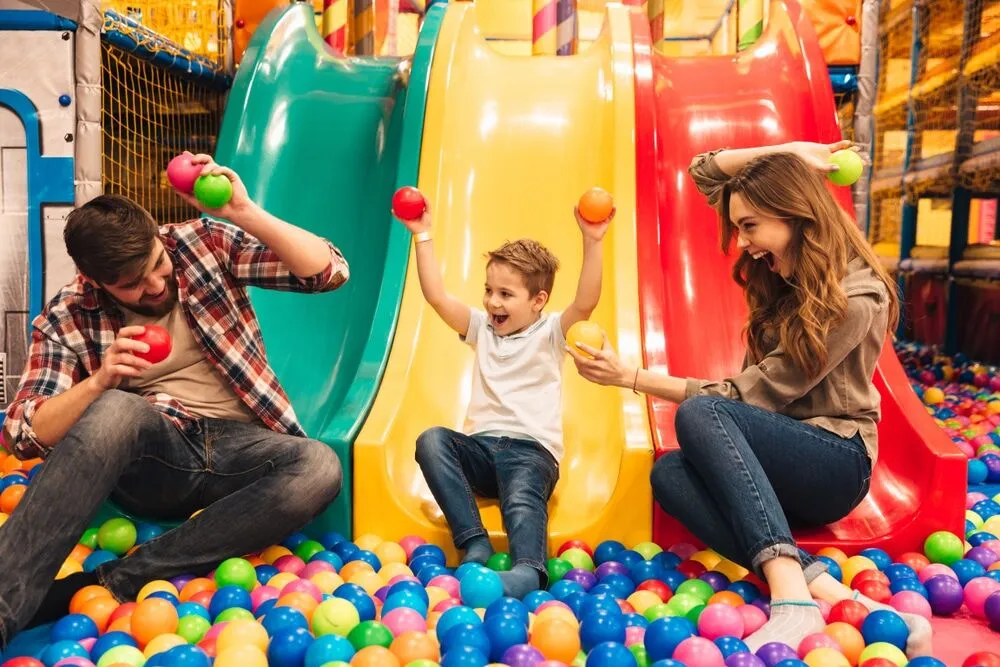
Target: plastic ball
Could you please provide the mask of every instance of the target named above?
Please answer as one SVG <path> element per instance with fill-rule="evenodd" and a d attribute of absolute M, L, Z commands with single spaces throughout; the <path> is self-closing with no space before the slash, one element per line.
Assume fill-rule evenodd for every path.
<path fill-rule="evenodd" d="M 193 194 L 202 206 L 209 210 L 221 208 L 229 202 L 233 194 L 233 185 L 229 178 L 220 174 L 205 174 L 198 177 L 195 181 L 193 189 Z"/>
<path fill-rule="evenodd" d="M 612 196 L 604 190 L 598 187 L 593 187 L 583 194 L 578 203 L 578 210 L 581 217 L 586 221 L 595 224 L 601 223 L 605 221 L 610 217 L 614 205 Z"/>
<path fill-rule="evenodd" d="M 191 194 L 196 180 L 199 176 L 203 168 L 202 164 L 192 164 L 193 155 L 185 153 L 173 158 L 167 165 L 166 174 L 171 185 L 178 190 L 187 194 Z"/>
<path fill-rule="evenodd" d="M 858 152 L 848 149 L 835 151 L 829 158 L 830 163 L 837 166 L 837 170 L 829 172 L 828 176 L 831 182 L 839 186 L 846 186 L 853 185 L 860 177 L 864 168 L 864 163 Z"/>

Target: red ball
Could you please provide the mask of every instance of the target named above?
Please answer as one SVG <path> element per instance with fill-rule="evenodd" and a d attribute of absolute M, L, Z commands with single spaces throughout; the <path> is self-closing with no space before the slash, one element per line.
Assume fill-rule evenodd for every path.
<path fill-rule="evenodd" d="M 14 657 L 2 663 L 2 667 L 44 667 L 43 663 L 31 657 Z"/>
<path fill-rule="evenodd" d="M 858 586 L 863 583 L 873 581 L 888 585 L 890 581 L 884 573 L 878 570 L 872 569 L 874 570 L 864 570 L 856 574 L 851 583 L 851 587 L 856 590 L 859 590 Z"/>
<path fill-rule="evenodd" d="M 172 348 L 172 343 L 171 338 L 167 330 L 160 326 L 156 325 L 145 325 L 145 331 L 132 339 L 145 343 L 149 346 L 148 352 L 134 352 L 135 356 L 154 364 L 164 360 L 169 356 Z"/>
<path fill-rule="evenodd" d="M 581 540 L 574 539 L 564 542 L 557 551 L 557 555 L 560 555 L 569 549 L 576 548 L 583 550 L 592 558 L 594 557 L 593 551 L 587 543 Z"/>
<path fill-rule="evenodd" d="M 968 656 L 963 663 L 962 667 L 1000 667 L 1000 655 L 990 651 L 981 651 Z"/>
<path fill-rule="evenodd" d="M 650 579 L 643 582 L 637 586 L 637 590 L 643 590 L 652 592 L 658 596 L 664 602 L 668 601 L 672 596 L 672 592 L 668 585 L 659 580 Z"/>
<path fill-rule="evenodd" d="M 635 608 L 626 600 L 620 599 L 615 600 L 623 614 L 630 614 L 636 612 Z"/>
<path fill-rule="evenodd" d="M 426 209 L 426 203 L 424 197 L 417 188 L 410 186 L 405 186 L 398 189 L 393 196 L 392 201 L 392 209 L 395 216 L 402 220 L 417 220 L 423 215 Z"/>
<path fill-rule="evenodd" d="M 207 591 L 202 591 L 191 596 L 188 601 L 202 606 L 206 609 L 210 607 L 211 600 L 214 594 L 214 590 L 205 590 Z"/>
<path fill-rule="evenodd" d="M 707 568 L 701 563 L 697 561 L 690 560 L 680 563 L 675 569 L 690 578 L 696 578 L 707 571 Z"/>
<path fill-rule="evenodd" d="M 859 667 L 897 667 L 896 663 L 890 660 L 883 658 L 872 658 L 860 664 Z"/>
<path fill-rule="evenodd" d="M 863 595 L 877 602 L 888 604 L 892 596 L 890 586 L 885 582 L 873 579 L 869 579 L 854 587 L 858 591 Z"/>
<path fill-rule="evenodd" d="M 862 604 L 854 600 L 843 600 L 833 606 L 830 613 L 828 623 L 843 622 L 848 624 L 860 630 L 863 622 L 869 613 L 869 610 Z"/>
<path fill-rule="evenodd" d="M 168 163 L 166 171 L 167 177 L 172 186 L 178 190 L 187 194 L 192 194 L 195 182 L 200 175 L 203 168 L 202 164 L 192 164 L 192 155 L 184 153 L 175 157 Z"/>
<path fill-rule="evenodd" d="M 930 564 L 929 559 L 922 554 L 914 552 L 906 552 L 899 557 L 898 562 L 906 565 L 912 568 L 915 572 L 919 573 L 923 568 Z"/>

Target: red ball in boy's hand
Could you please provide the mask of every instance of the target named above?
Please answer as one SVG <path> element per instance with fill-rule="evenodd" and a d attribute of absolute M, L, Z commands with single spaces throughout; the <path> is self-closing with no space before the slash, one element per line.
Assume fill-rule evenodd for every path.
<path fill-rule="evenodd" d="M 136 356 L 153 364 L 159 363 L 168 357 L 172 348 L 172 341 L 170 335 L 163 327 L 156 325 L 145 325 L 145 332 L 132 338 L 134 340 L 145 343 L 149 346 L 149 350 L 145 353 L 137 351 L 133 352 Z"/>
<path fill-rule="evenodd" d="M 203 168 L 203 164 L 192 164 L 192 155 L 188 153 L 184 153 L 172 159 L 168 164 L 166 172 L 168 179 L 173 187 L 182 192 L 188 194 L 192 194 L 195 182 L 200 175 Z"/>
<path fill-rule="evenodd" d="M 392 201 L 392 209 L 395 216 L 402 220 L 417 220 L 423 215 L 426 209 L 426 203 L 424 197 L 417 188 L 410 186 L 405 186 L 398 189 L 393 196 Z"/>

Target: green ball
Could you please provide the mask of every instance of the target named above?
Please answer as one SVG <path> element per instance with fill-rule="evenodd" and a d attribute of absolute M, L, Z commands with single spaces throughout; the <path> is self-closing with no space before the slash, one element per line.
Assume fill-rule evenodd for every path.
<path fill-rule="evenodd" d="M 220 208 L 229 202 L 233 193 L 232 183 L 226 176 L 215 174 L 198 176 L 195 182 L 193 192 L 197 200 L 207 209 L 215 209 Z"/>
<path fill-rule="evenodd" d="M 846 186 L 853 185 L 861 176 L 864 166 L 863 160 L 857 152 L 849 149 L 844 149 L 837 151 L 831 155 L 829 162 L 835 164 L 839 167 L 837 171 L 829 172 L 828 177 L 835 185 L 842 186 Z"/>
<path fill-rule="evenodd" d="M 131 521 L 123 518 L 115 518 L 107 521 L 98 529 L 97 541 L 100 548 L 111 552 L 119 556 L 124 554 L 136 544 L 137 532 Z"/>
<path fill-rule="evenodd" d="M 689 594 L 699 599 L 705 603 L 713 596 L 714 590 L 710 584 L 703 580 L 699 579 L 690 579 L 681 583 L 677 588 L 675 594 Z"/>
<path fill-rule="evenodd" d="M 92 550 L 96 550 L 98 546 L 98 528 L 89 528 L 84 532 L 79 541 L 80 544 Z"/>
<path fill-rule="evenodd" d="M 408 663 L 403 667 L 438 667 L 438 663 L 428 659 L 418 659 Z M 325 664 L 321 667 L 327 667 Z"/>
<path fill-rule="evenodd" d="M 585 667 L 586 663 L 586 654 L 581 650 L 574 659 L 572 663 L 571 662 L 571 667 Z"/>
<path fill-rule="evenodd" d="M 566 550 L 559 556 L 564 560 L 570 563 L 572 567 L 589 571 L 594 571 L 594 562 L 590 555 L 585 551 L 579 548 L 574 547 Z"/>
<path fill-rule="evenodd" d="M 704 602 L 701 599 L 690 594 L 678 593 L 673 596 L 666 604 L 666 605 L 672 616 L 685 616 L 693 609 L 699 606 L 704 606 Z"/>
<path fill-rule="evenodd" d="M 512 560 L 509 554 L 504 552 L 496 552 L 486 561 L 486 567 L 492 570 L 500 572 L 512 570 Z"/>
<path fill-rule="evenodd" d="M 636 643 L 629 647 L 629 649 L 632 653 L 635 659 L 637 667 L 649 667 L 650 664 L 646 649 L 642 643 Z"/>
<path fill-rule="evenodd" d="M 650 560 L 663 551 L 662 547 L 652 542 L 642 542 L 634 546 L 633 550 L 642 555 L 645 560 Z"/>
<path fill-rule="evenodd" d="M 885 642 L 876 642 L 868 645 L 859 656 L 858 663 L 862 664 L 867 661 L 876 658 L 882 658 L 901 666 L 908 664 L 905 654 L 899 648 L 892 644 Z"/>
<path fill-rule="evenodd" d="M 642 615 L 650 622 L 673 615 L 670 609 L 666 603 L 658 603 L 649 606 Z"/>
<path fill-rule="evenodd" d="M 549 585 L 553 584 L 563 578 L 567 572 L 573 569 L 573 565 L 567 561 L 561 558 L 550 558 L 547 563 L 547 569 L 549 581 Z"/>
<path fill-rule="evenodd" d="M 377 621 L 372 620 L 362 622 L 356 626 L 348 633 L 347 638 L 354 648 L 359 651 L 366 647 L 375 645 L 387 648 L 391 645 L 393 638 L 392 632 L 384 625 Z"/>
<path fill-rule="evenodd" d="M 319 667 L 350 667 L 350 663 L 343 661 L 332 661 L 330 662 L 324 663 Z M 416 664 L 416 662 L 422 662 L 420 661 L 413 661 L 415 662 L 410 664 Z M 430 664 L 436 667 L 436 663 L 432 663 Z M 422 661 L 425 662 L 430 662 L 428 661 Z"/>
<path fill-rule="evenodd" d="M 255 568 L 250 562 L 242 558 L 231 558 L 224 561 L 217 567 L 214 578 L 218 588 L 231 585 L 243 588 L 249 592 L 253 590 L 257 582 Z"/>
<path fill-rule="evenodd" d="M 294 554 L 307 563 L 318 553 L 325 550 L 322 544 L 314 540 L 305 540 L 295 549 Z"/>
<path fill-rule="evenodd" d="M 360 617 L 357 609 L 349 601 L 339 598 L 331 598 L 320 603 L 314 610 L 311 622 L 313 633 L 317 636 L 334 634 L 346 637 L 360 622 Z"/>
<path fill-rule="evenodd" d="M 926 539 L 924 547 L 925 554 L 932 563 L 941 563 L 949 566 L 963 557 L 964 549 L 963 541 L 955 535 L 947 531 L 938 531 L 933 533 Z"/>
<path fill-rule="evenodd" d="M 137 667 L 144 665 L 146 659 L 142 651 L 133 646 L 125 645 L 119 645 L 111 648 L 103 654 L 97 663 L 97 667 L 107 667 L 111 665 L 119 663 Z"/>
<path fill-rule="evenodd" d="M 210 621 L 201 616 L 193 614 L 181 617 L 178 621 L 177 634 L 190 644 L 196 644 L 204 637 L 211 627 Z"/>
<path fill-rule="evenodd" d="M 230 607 L 219 613 L 215 620 L 216 623 L 236 621 L 237 620 L 255 620 L 253 615 L 249 610 L 239 607 Z"/>
<path fill-rule="evenodd" d="M 707 606 L 703 604 L 699 604 L 688 611 L 685 615 L 686 618 L 697 627 L 700 616 L 706 607 Z"/>

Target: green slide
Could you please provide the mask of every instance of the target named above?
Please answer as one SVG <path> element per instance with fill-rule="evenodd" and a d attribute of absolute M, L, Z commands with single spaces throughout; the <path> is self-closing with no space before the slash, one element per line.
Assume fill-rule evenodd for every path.
<path fill-rule="evenodd" d="M 244 180 L 252 198 L 275 215 L 332 241 L 341 249 L 350 264 L 351 276 L 347 284 L 330 294 L 304 295 L 253 289 L 251 297 L 262 326 L 267 354 L 307 433 L 333 447 L 344 466 L 344 486 L 336 502 L 310 526 L 310 532 L 336 531 L 351 537 L 351 445 L 370 409 L 385 367 L 396 322 L 409 251 L 409 232 L 391 217 L 390 200 L 397 186 L 416 183 L 429 69 L 443 7 L 429 13 L 423 27 L 407 86 L 398 77 L 399 59 L 333 57 L 317 32 L 311 4 L 295 3 L 270 14 L 256 32 L 246 52 L 228 101 L 217 146 L 216 160 L 235 169 Z"/>

